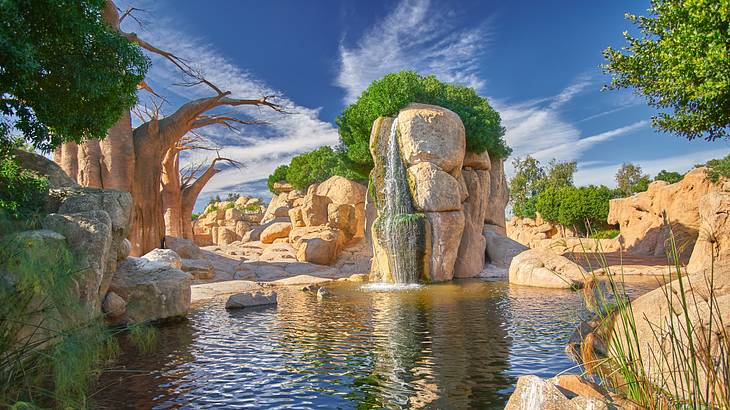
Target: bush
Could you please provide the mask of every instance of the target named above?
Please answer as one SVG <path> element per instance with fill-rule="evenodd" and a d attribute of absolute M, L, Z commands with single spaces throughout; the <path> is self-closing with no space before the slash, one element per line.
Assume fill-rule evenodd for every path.
<path fill-rule="evenodd" d="M 591 232 L 590 238 L 597 239 L 612 239 L 617 237 L 620 233 L 620 231 L 616 229 L 603 229 L 601 230 L 597 230 L 592 233 Z"/>
<path fill-rule="evenodd" d="M 6 150 L 0 150 L 0 209 L 15 219 L 23 219 L 31 216 L 39 212 L 43 209 L 49 189 L 49 183 L 47 178 L 38 174 L 33 171 L 21 168 L 15 157 Z"/>
<path fill-rule="evenodd" d="M 536 208 L 537 196 L 526 199 L 521 202 L 514 202 L 512 211 L 514 215 L 521 218 L 535 218 L 537 209 Z"/>
<path fill-rule="evenodd" d="M 369 139 L 373 122 L 380 116 L 393 115 L 410 103 L 418 103 L 433 104 L 449 109 L 459 115 L 465 126 L 467 150 L 476 153 L 489 152 L 490 156 L 497 158 L 506 158 L 511 152 L 503 139 L 504 131 L 499 114 L 490 106 L 486 99 L 476 94 L 474 90 L 467 87 L 442 83 L 433 76 L 423 77 L 412 71 L 403 71 L 389 74 L 381 79 L 373 82 L 362 94 L 355 103 L 348 106 L 336 120 L 342 142 L 346 148 L 346 154 L 358 171 L 365 174 L 372 168 L 373 164 L 369 149 Z"/>
<path fill-rule="evenodd" d="M 328 146 L 324 146 L 313 151 L 299 155 L 293 158 L 286 173 L 286 181 L 294 187 L 298 189 L 306 189 L 309 185 L 321 182 L 334 175 L 337 175 L 358 181 L 366 180 L 366 178 L 347 167 L 343 152 L 338 150 L 337 151 Z"/>
<path fill-rule="evenodd" d="M 195 221 L 196 220 L 200 217 L 201 214 L 199 213 L 192 213 L 191 216 L 191 220 Z"/>
<path fill-rule="evenodd" d="M 730 178 L 730 154 L 722 159 L 715 159 L 711 160 L 706 163 L 707 171 L 706 169 L 706 174 L 709 179 L 714 182 L 718 182 L 721 177 Z"/>
<path fill-rule="evenodd" d="M 585 234 L 590 227 L 598 227 L 605 226 L 609 209 L 609 200 L 614 197 L 614 191 L 604 186 L 577 187 L 568 186 L 560 188 L 548 188 L 537 196 L 535 208 L 545 220 L 573 228 Z"/>
<path fill-rule="evenodd" d="M 286 182 L 287 173 L 289 168 L 289 165 L 284 164 L 276 168 L 273 173 L 269 176 L 267 182 L 268 188 L 273 194 L 274 190 L 274 184 L 278 182 Z"/>
<path fill-rule="evenodd" d="M 677 172 L 672 172 L 664 170 L 661 170 L 654 179 L 654 181 L 664 181 L 670 183 L 670 184 L 678 182 L 683 179 L 683 175 Z"/>

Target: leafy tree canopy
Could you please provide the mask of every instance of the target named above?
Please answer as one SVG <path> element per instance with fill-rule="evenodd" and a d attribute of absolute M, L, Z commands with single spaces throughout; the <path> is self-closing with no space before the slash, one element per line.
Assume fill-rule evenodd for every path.
<path fill-rule="evenodd" d="M 509 183 L 510 198 L 513 210 L 513 214 L 519 217 L 535 217 L 537 196 L 546 189 L 556 189 L 568 186 L 573 186 L 573 177 L 577 167 L 576 162 L 559 162 L 552 159 L 545 168 L 538 160 L 528 155 L 523 158 L 514 158 L 513 163 L 515 174 Z"/>
<path fill-rule="evenodd" d="M 624 32 L 628 44 L 619 50 L 609 47 L 603 52 L 607 62 L 603 69 L 614 76 L 610 88 L 635 88 L 637 92 L 646 96 L 649 104 L 660 109 L 669 109 L 653 119 L 653 125 L 660 130 L 672 132 L 690 139 L 702 137 L 708 140 L 728 138 L 730 129 L 730 31 L 730 0 L 652 0 L 648 17 L 626 14 L 627 19 L 636 25 L 639 31 L 638 37 Z"/>
<path fill-rule="evenodd" d="M 651 181 L 648 175 L 642 173 L 641 166 L 630 163 L 624 163 L 618 170 L 615 177 L 616 179 L 618 189 L 623 196 L 629 196 L 635 193 L 646 191 L 648 187 L 648 185 Z"/>
<path fill-rule="evenodd" d="M 345 154 L 339 150 L 334 150 L 327 145 L 313 151 L 296 156 L 293 158 L 286 171 L 286 181 L 298 189 L 306 189 L 309 185 L 321 182 L 334 175 L 342 176 L 353 180 L 362 181 L 363 177 L 353 171 L 346 165 Z"/>
<path fill-rule="evenodd" d="M 548 187 L 536 197 L 535 204 L 536 211 L 547 221 L 556 222 L 562 225 L 571 227 L 580 232 L 585 233 L 597 228 L 606 226 L 606 222 L 609 210 L 609 200 L 615 197 L 614 191 L 605 186 L 576 187 L 567 185 L 560 187 Z"/>
<path fill-rule="evenodd" d="M 354 104 L 349 105 L 336 120 L 342 142 L 348 157 L 361 173 L 367 173 L 373 165 L 369 149 L 369 139 L 373 122 L 380 116 L 393 115 L 408 104 L 413 102 L 438 105 L 451 110 L 458 114 L 465 125 L 467 150 L 477 153 L 488 151 L 491 157 L 506 158 L 511 151 L 507 146 L 503 138 L 504 132 L 499 114 L 491 107 L 486 99 L 476 94 L 473 89 L 462 86 L 442 83 L 433 76 L 421 76 L 412 71 L 403 71 L 389 74 L 381 79 L 373 82 L 363 93 Z"/>
<path fill-rule="evenodd" d="M 103 23 L 102 18 L 105 0 L 1 0 L 0 6 L 0 109 L 2 116 L 0 123 L 0 147 L 9 145 L 14 130 L 20 132 L 24 140 L 40 150 L 49 151 L 64 142 L 105 137 L 106 131 L 119 119 L 124 110 L 129 109 L 136 101 L 136 88 L 148 68 L 148 61 L 140 49 Z"/>
<path fill-rule="evenodd" d="M 670 183 L 670 184 L 678 182 L 683 179 L 683 175 L 677 172 L 673 172 L 664 170 L 662 170 L 655 176 L 654 181 L 664 181 Z"/>
<path fill-rule="evenodd" d="M 269 189 L 273 194 L 274 191 L 274 184 L 278 182 L 286 182 L 287 173 L 289 168 L 289 165 L 284 164 L 276 168 L 273 173 L 269 176 L 267 181 L 267 185 Z"/>
<path fill-rule="evenodd" d="M 707 169 L 706 173 L 708 177 L 711 181 L 716 182 L 722 177 L 726 178 L 730 178 L 730 154 L 725 157 L 721 159 L 715 159 L 708 161 L 706 165 Z"/>

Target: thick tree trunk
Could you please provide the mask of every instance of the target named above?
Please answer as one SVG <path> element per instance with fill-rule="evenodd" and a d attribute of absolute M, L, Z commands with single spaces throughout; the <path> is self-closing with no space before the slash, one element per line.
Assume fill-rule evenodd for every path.
<path fill-rule="evenodd" d="M 61 161 L 59 164 L 64 171 L 75 181 L 78 182 L 78 145 L 74 142 L 69 142 L 61 145 Z"/>
<path fill-rule="evenodd" d="M 134 173 L 135 154 L 132 134 L 131 117 L 130 112 L 126 111 L 116 124 L 107 132 L 107 136 L 104 140 L 100 141 L 100 146 L 102 157 L 101 175 L 103 183 L 103 187 L 109 189 L 114 189 L 131 193 Z"/>
<path fill-rule="evenodd" d="M 98 140 L 86 141 L 78 147 L 78 183 L 83 186 L 100 188 L 103 187 L 103 182 L 101 172 L 102 155 L 100 145 Z"/>
<path fill-rule="evenodd" d="M 167 150 L 162 163 L 162 191 L 161 193 L 165 227 L 165 235 L 170 236 L 179 237 L 183 236 L 182 224 L 180 175 L 179 168 L 179 153 L 178 148 L 174 147 Z"/>
<path fill-rule="evenodd" d="M 204 187 L 219 170 L 215 169 L 215 165 L 219 159 L 212 160 L 212 162 L 203 174 L 192 183 L 186 186 L 182 189 L 181 202 L 181 213 L 182 221 L 181 221 L 184 238 L 192 240 L 193 238 L 192 219 L 192 213 L 196 202 L 200 193 Z"/>

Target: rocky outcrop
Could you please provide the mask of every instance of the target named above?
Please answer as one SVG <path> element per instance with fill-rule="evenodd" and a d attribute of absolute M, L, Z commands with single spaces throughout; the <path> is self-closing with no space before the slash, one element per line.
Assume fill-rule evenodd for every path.
<path fill-rule="evenodd" d="M 484 225 L 483 234 L 486 241 L 486 254 L 488 262 L 500 268 L 509 268 L 514 257 L 530 248 L 506 236 L 502 232 L 501 227 L 493 225 Z"/>
<path fill-rule="evenodd" d="M 252 230 L 257 228 L 262 221 L 267 218 L 263 204 L 260 198 L 241 196 L 233 202 L 229 201 L 216 202 L 208 205 L 201 216 L 193 222 L 194 242 L 200 246 L 215 245 L 225 245 L 242 240 L 245 235 Z"/>
<path fill-rule="evenodd" d="M 509 198 L 508 186 L 504 170 L 504 160 L 494 157 L 490 158 L 491 163 L 490 170 L 490 184 L 489 199 L 485 219 L 485 224 L 500 227 L 503 234 L 506 234 L 506 228 L 505 211 Z"/>
<path fill-rule="evenodd" d="M 691 253 L 699 232 L 700 216 L 698 206 L 702 197 L 708 193 L 718 190 L 720 184 L 714 184 L 706 178 L 705 167 L 698 167 L 687 173 L 681 181 L 671 184 L 661 181 L 652 182 L 647 191 L 625 198 L 611 200 L 608 218 L 608 224 L 619 224 L 624 248 L 628 254 L 663 256 L 667 253 L 671 229 L 682 257 L 687 258 Z"/>
<path fill-rule="evenodd" d="M 79 185 L 59 166 L 54 162 L 49 160 L 43 156 L 23 150 L 15 149 L 13 154 L 25 169 L 29 169 L 47 177 L 50 188 L 75 187 Z"/>
<path fill-rule="evenodd" d="M 567 258 L 556 254 L 546 250 L 538 249 L 530 249 L 519 254 L 513 258 L 509 268 L 509 283 L 527 286 L 550 288 L 577 289 L 582 287 L 586 272 L 578 265 Z"/>
<path fill-rule="evenodd" d="M 538 212 L 535 219 L 527 218 L 512 217 L 506 224 L 506 234 L 512 239 L 522 244 L 531 248 L 538 247 L 539 242 L 549 239 L 575 238 L 579 236 L 576 232 L 569 228 L 556 223 L 545 221 Z"/>

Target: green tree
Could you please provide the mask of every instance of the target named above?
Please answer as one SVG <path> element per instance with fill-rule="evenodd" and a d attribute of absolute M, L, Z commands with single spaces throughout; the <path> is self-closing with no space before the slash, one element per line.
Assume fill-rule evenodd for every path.
<path fill-rule="evenodd" d="M 545 187 L 547 188 L 552 187 L 557 188 L 567 186 L 573 186 L 573 181 L 574 175 L 577 169 L 577 165 L 575 161 L 569 162 L 559 162 L 554 159 L 549 162 L 547 172 L 546 170 Z"/>
<path fill-rule="evenodd" d="M 2 115 L 0 122 L 0 147 L 11 145 L 15 130 L 20 133 L 20 137 L 34 147 L 47 152 L 64 142 L 103 138 L 108 130 L 136 101 L 136 89 L 148 68 L 148 61 L 139 48 L 101 22 L 106 0 L 1 0 L 0 5 L 0 108 Z"/>
<path fill-rule="evenodd" d="M 321 182 L 334 175 L 338 175 L 351 179 L 360 181 L 364 180 L 361 176 L 353 171 L 347 166 L 344 158 L 345 154 L 339 150 L 334 150 L 328 146 L 323 146 L 313 151 L 295 156 L 292 160 L 286 173 L 286 181 L 298 189 L 306 189 L 309 185 Z"/>
<path fill-rule="evenodd" d="M 706 173 L 708 177 L 711 181 L 716 182 L 722 177 L 726 178 L 730 178 L 730 155 L 728 155 L 721 159 L 715 159 L 711 160 L 706 163 L 707 169 Z"/>
<path fill-rule="evenodd" d="M 462 120 L 466 129 L 467 150 L 477 153 L 488 151 L 491 157 L 506 158 L 511 151 L 507 146 L 503 138 L 504 132 L 499 114 L 491 107 L 486 99 L 480 96 L 471 88 L 442 83 L 433 76 L 421 76 L 412 71 L 403 71 L 389 74 L 381 79 L 373 82 L 362 94 L 355 103 L 347 107 L 337 119 L 341 140 L 345 148 L 347 156 L 351 162 L 348 166 L 365 175 L 369 172 L 373 165 L 369 149 L 369 140 L 372 124 L 377 117 L 396 114 L 400 109 L 413 102 L 438 105 L 454 111 Z"/>
<path fill-rule="evenodd" d="M 677 172 L 672 172 L 664 170 L 661 170 L 654 179 L 654 181 L 664 181 L 670 183 L 670 184 L 678 182 L 683 179 L 683 175 Z"/>
<path fill-rule="evenodd" d="M 638 37 L 624 31 L 627 44 L 620 51 L 610 47 L 603 52 L 607 62 L 603 67 L 613 78 L 609 88 L 634 88 L 646 97 L 650 105 L 671 112 L 663 112 L 653 118 L 653 125 L 660 130 L 672 132 L 690 139 L 702 137 L 708 140 L 727 138 L 730 127 L 730 36 L 730 0 L 652 0 L 648 16 L 626 15 L 627 19 L 638 27 Z"/>
<path fill-rule="evenodd" d="M 645 191 L 648 187 L 650 180 L 648 175 L 642 173 L 642 170 L 640 166 L 630 163 L 624 163 L 618 170 L 615 177 L 619 191 L 621 192 L 623 196 L 629 196 L 635 193 Z"/>
<path fill-rule="evenodd" d="M 289 169 L 289 165 L 284 164 L 277 167 L 272 174 L 268 177 L 267 184 L 269 190 L 273 193 L 274 191 L 274 184 L 278 182 L 287 182 L 287 174 Z"/>
<path fill-rule="evenodd" d="M 546 176 L 545 171 L 538 160 L 528 155 L 523 158 L 518 157 L 514 159 L 512 163 L 515 170 L 515 174 L 509 183 L 510 200 L 513 208 L 513 214 L 519 217 L 535 217 L 535 208 L 534 200 L 530 200 L 541 192 L 544 186 Z"/>
<path fill-rule="evenodd" d="M 536 200 L 536 209 L 545 220 L 558 223 L 575 229 L 582 233 L 586 233 L 589 227 L 593 229 L 605 227 L 609 209 L 609 202 L 613 197 L 613 191 L 605 186 L 592 186 L 584 187 L 564 186 L 559 188 L 550 187 L 539 194 Z"/>

